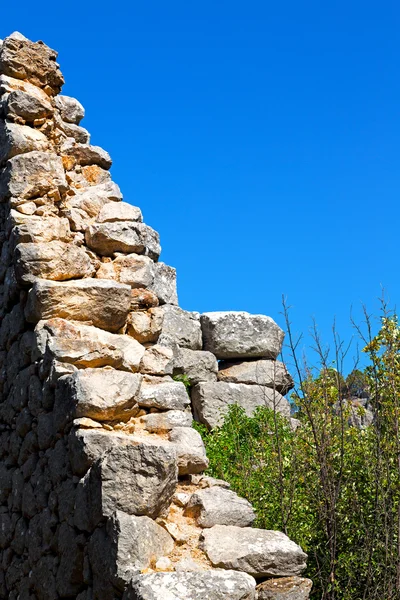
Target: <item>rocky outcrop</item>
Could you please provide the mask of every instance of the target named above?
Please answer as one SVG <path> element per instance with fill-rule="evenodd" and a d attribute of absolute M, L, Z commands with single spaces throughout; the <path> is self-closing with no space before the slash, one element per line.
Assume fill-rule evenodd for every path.
<path fill-rule="evenodd" d="M 283 364 L 277 361 L 284 334 L 270 317 L 240 313 L 196 313 L 178 307 L 175 269 L 159 260 L 161 249 L 158 233 L 145 223 L 140 209 L 122 201 L 122 193 L 110 176 L 111 157 L 101 148 L 90 144 L 90 135 L 80 124 L 85 112 L 78 100 L 59 93 L 64 82 L 55 51 L 16 32 L 0 43 L 0 366 L 0 597 L 9 600 L 62 600 L 171 599 L 194 600 L 256 600 L 256 578 L 298 576 L 306 564 L 304 552 L 285 535 L 251 528 L 256 514 L 249 503 L 235 494 L 225 482 L 202 475 L 208 464 L 202 437 L 192 426 L 193 417 L 212 428 L 220 424 L 229 404 L 240 404 L 250 416 L 257 406 L 266 405 L 290 417 L 289 405 L 284 396 L 293 383 Z M 267 584 L 257 592 L 269 598 Z"/>

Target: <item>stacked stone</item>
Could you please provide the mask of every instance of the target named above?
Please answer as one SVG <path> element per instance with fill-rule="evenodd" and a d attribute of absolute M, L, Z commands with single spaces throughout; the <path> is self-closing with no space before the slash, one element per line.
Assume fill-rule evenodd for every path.
<path fill-rule="evenodd" d="M 12 600 L 53 600 L 73 597 L 80 600 L 153 599 L 253 600 L 257 581 L 269 580 L 259 586 L 258 598 L 272 598 L 273 578 L 289 578 L 289 593 L 308 585 L 298 578 L 305 566 L 306 554 L 282 533 L 251 528 L 255 516 L 251 505 L 231 491 L 226 483 L 202 475 L 208 463 L 201 437 L 192 427 L 192 407 L 197 418 L 212 428 L 231 402 L 238 402 L 249 412 L 264 402 L 288 415 L 288 402 L 281 396 L 291 383 L 284 367 L 275 361 L 284 335 L 270 318 L 247 315 L 189 313 L 178 307 L 175 270 L 158 260 L 161 251 L 158 234 L 143 222 L 140 209 L 122 201 L 120 190 L 110 177 L 111 158 L 103 149 L 90 145 L 90 135 L 80 124 L 85 112 L 77 100 L 59 94 L 64 81 L 56 60 L 57 54 L 41 42 L 33 43 L 17 32 L 0 43 L 0 234 L 1 238 L 0 335 L 0 597 Z M 184 384 L 172 378 L 180 372 L 190 379 L 193 407 Z M 245 362 L 216 362 L 246 358 Z"/>

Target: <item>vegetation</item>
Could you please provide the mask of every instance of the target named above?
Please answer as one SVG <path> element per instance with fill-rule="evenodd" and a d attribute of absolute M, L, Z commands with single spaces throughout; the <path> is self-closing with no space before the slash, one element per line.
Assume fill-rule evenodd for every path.
<path fill-rule="evenodd" d="M 284 418 L 265 407 L 260 407 L 251 419 L 237 406 L 232 406 L 222 426 L 210 433 L 203 426 L 195 425 L 204 437 L 210 462 L 209 474 L 226 479 L 238 493 L 248 499 L 258 512 L 256 525 L 266 528 L 283 530 L 309 554 L 307 575 L 314 580 L 312 598 L 328 600 L 391 600 L 400 598 L 400 376 L 400 328 L 396 316 L 384 310 L 378 335 L 372 336 L 370 318 L 366 319 L 366 332 L 363 336 L 364 351 L 369 358 L 369 366 L 363 371 L 356 369 L 345 378 L 339 373 L 345 352 L 335 333 L 334 362 L 328 363 L 329 353 L 323 349 L 314 329 L 314 339 L 319 361 L 316 370 L 299 364 L 296 354 L 297 344 L 293 341 L 287 311 L 288 337 L 298 375 L 298 384 L 292 395 L 294 415 L 301 423 L 296 429 Z M 353 426 L 352 411 L 364 412 L 363 402 L 354 408 L 347 400 L 352 395 L 370 403 L 375 418 L 369 426 L 362 428 Z"/>

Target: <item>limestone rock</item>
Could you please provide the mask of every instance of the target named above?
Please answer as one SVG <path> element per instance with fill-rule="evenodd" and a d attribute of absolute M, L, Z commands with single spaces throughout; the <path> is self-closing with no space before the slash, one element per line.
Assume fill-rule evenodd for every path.
<path fill-rule="evenodd" d="M 75 417 L 88 417 L 99 421 L 116 420 L 127 420 L 137 412 L 137 401 L 142 379 L 141 375 L 107 368 L 87 369 L 79 370 L 68 376 L 62 378 L 58 381 L 59 385 L 56 394 L 56 403 L 61 411 L 62 405 L 74 407 Z"/>
<path fill-rule="evenodd" d="M 140 516 L 144 515 L 154 519 L 165 513 L 171 503 L 177 484 L 177 465 L 175 448 L 162 445 L 155 445 L 141 443 L 134 446 L 121 446 L 112 448 L 98 461 L 91 467 L 91 493 L 93 501 L 93 511 L 99 518 L 111 516 L 115 510 L 121 510 L 128 514 Z"/>
<path fill-rule="evenodd" d="M 84 118 L 85 112 L 84 108 L 81 103 L 77 100 L 75 98 L 63 95 L 59 95 L 55 97 L 54 102 L 56 107 L 60 112 L 61 118 L 66 122 L 74 124 L 79 125 L 80 121 Z"/>
<path fill-rule="evenodd" d="M 90 135 L 88 131 L 84 128 L 80 126 L 70 123 L 61 120 L 61 119 L 56 118 L 54 119 L 58 129 L 59 129 L 64 133 L 66 137 L 74 139 L 77 143 L 86 145 L 90 144 Z"/>
<path fill-rule="evenodd" d="M 74 474 L 81 476 L 85 474 L 95 461 L 100 459 L 110 448 L 118 446 L 134 444 L 132 436 L 115 431 L 107 431 L 103 429 L 85 429 L 73 427 L 68 436 L 68 447 L 70 463 Z"/>
<path fill-rule="evenodd" d="M 173 370 L 173 350 L 164 346 L 154 345 L 146 350 L 140 364 L 140 372 L 145 374 L 162 375 L 171 375 Z"/>
<path fill-rule="evenodd" d="M 3 43 L 0 49 L 0 73 L 18 79 L 22 79 L 40 87 L 48 87 L 54 96 L 59 92 L 64 82 L 64 80 L 57 63 L 56 64 L 57 53 L 41 42 L 35 43 L 28 40 L 17 39 L 13 37 L 9 37 L 4 39 Z"/>
<path fill-rule="evenodd" d="M 209 528 L 215 525 L 234 525 L 238 527 L 247 527 L 251 526 L 255 519 L 256 515 L 250 503 L 245 499 L 240 497 L 234 492 L 219 486 L 215 486 L 199 490 L 192 495 L 185 509 L 185 515 L 191 516 L 195 517 L 197 524 L 204 528 Z"/>
<path fill-rule="evenodd" d="M 148 408 L 156 408 L 159 410 L 184 410 L 190 405 L 190 399 L 183 383 L 174 381 L 169 377 L 152 377 L 145 374 L 142 384 L 138 401 L 139 405 Z"/>
<path fill-rule="evenodd" d="M 61 149 L 62 155 L 71 159 L 71 163 L 67 163 L 67 169 L 70 170 L 68 167 L 72 167 L 77 164 L 81 166 L 87 166 L 96 165 L 106 170 L 110 168 L 112 164 L 112 161 L 108 153 L 100 147 L 87 144 L 75 143 L 66 142 Z"/>
<path fill-rule="evenodd" d="M 236 404 L 244 409 L 247 416 L 252 416 L 256 408 L 260 406 L 265 406 L 275 410 L 285 416 L 290 417 L 290 406 L 288 401 L 280 393 L 265 386 L 238 384 L 219 382 L 214 383 L 210 382 L 203 382 L 196 385 L 192 391 L 192 401 L 195 419 L 211 428 L 221 425 L 230 405 Z"/>
<path fill-rule="evenodd" d="M 284 333 L 271 318 L 263 315 L 254 315 L 244 312 L 216 312 L 204 313 L 201 317 L 204 345 L 204 350 L 210 350 L 218 359 L 253 358 L 259 357 L 275 359 L 281 351 Z"/>
<path fill-rule="evenodd" d="M 160 304 L 157 297 L 152 291 L 141 288 L 131 289 L 131 311 L 146 310 L 157 307 Z"/>
<path fill-rule="evenodd" d="M 160 304 L 178 305 L 177 287 L 176 280 L 176 269 L 161 262 L 159 262 L 154 265 L 154 280 L 149 288 L 156 294 L 159 299 Z"/>
<path fill-rule="evenodd" d="M 276 531 L 220 525 L 216 525 L 210 529 L 204 530 L 202 534 L 202 546 L 213 566 L 243 571 L 257 578 L 264 577 L 285 577 L 300 574 L 305 569 L 307 556 L 298 545 L 293 542 L 283 533 Z"/>
<path fill-rule="evenodd" d="M 154 270 L 155 264 L 149 257 L 132 253 L 133 254 L 119 255 L 113 261 L 101 263 L 100 267 L 96 275 L 97 278 L 112 279 L 131 286 L 133 288 L 146 288 L 152 284 L 154 277 Z"/>
<path fill-rule="evenodd" d="M 52 217 L 24 216 L 12 210 L 9 217 L 10 225 L 15 225 L 12 230 L 11 239 L 11 244 L 14 248 L 17 244 L 24 243 L 37 243 L 50 242 L 54 240 L 65 242 L 72 242 L 72 237 L 68 220 L 64 218 Z"/>
<path fill-rule="evenodd" d="M 195 385 L 200 382 L 214 382 L 217 380 L 218 364 L 217 360 L 212 353 L 206 351 L 196 350 L 198 351 L 180 347 L 176 349 L 174 356 L 174 374 L 179 374 L 186 375 L 190 381 L 191 385 Z"/>
<path fill-rule="evenodd" d="M 169 434 L 169 440 L 176 448 L 179 472 L 179 475 L 193 474 L 203 472 L 208 466 L 209 462 L 207 458 L 203 441 L 200 434 L 196 430 L 189 427 L 174 427 Z"/>
<path fill-rule="evenodd" d="M 15 156 L 9 160 L 0 176 L 0 195 L 18 197 L 21 201 L 42 196 L 57 188 L 61 193 L 67 189 L 67 184 L 61 158 L 55 154 L 38 151 L 33 151 Z"/>
<path fill-rule="evenodd" d="M 28 153 L 32 151 L 45 151 L 49 149 L 49 142 L 45 135 L 39 131 L 30 127 L 4 121 L 0 121 L 0 164 L 17 155 Z"/>
<path fill-rule="evenodd" d="M 16 115 L 28 122 L 32 122 L 36 119 L 46 118 L 53 114 L 53 109 L 47 95 L 42 96 L 36 93 L 33 95 L 27 91 L 21 89 L 12 91 L 8 96 L 6 102 L 6 113 Z"/>
<path fill-rule="evenodd" d="M 56 318 L 39 322 L 35 329 L 37 340 L 37 346 L 40 356 L 44 356 L 46 351 L 56 360 L 73 364 L 81 368 L 111 366 L 119 370 L 137 372 L 145 352 L 145 348 L 135 340 L 129 336 L 110 333 L 95 327 L 70 322 L 63 319 Z"/>
<path fill-rule="evenodd" d="M 133 579 L 131 584 L 123 595 L 123 600 L 227 600 L 255 600 L 255 580 L 245 573 L 240 573 L 233 571 L 210 570 L 202 572 L 186 572 L 145 574 Z"/>
<path fill-rule="evenodd" d="M 28 300 L 26 310 L 27 321 L 35 323 L 43 319 L 49 319 L 55 317 L 80 321 L 114 332 L 119 330 L 124 324 L 128 314 L 130 303 L 130 290 L 128 286 L 107 280 L 93 279 L 86 279 L 61 282 L 57 282 L 42 280 L 35 282 L 28 295 Z"/>
<path fill-rule="evenodd" d="M 101 256 L 111 256 L 116 252 L 145 254 L 156 261 L 159 257 L 161 250 L 158 233 L 148 226 L 143 223 L 139 223 L 130 221 L 116 222 L 94 223 L 88 227 L 85 234 L 87 245 Z"/>
<path fill-rule="evenodd" d="M 177 427 L 191 427 L 192 423 L 192 416 L 190 412 L 178 410 L 171 410 L 163 412 L 155 413 L 150 413 L 142 417 L 142 421 L 146 430 L 155 433 L 170 431 Z"/>
<path fill-rule="evenodd" d="M 194 350 L 200 350 L 202 347 L 202 340 L 199 313 L 185 311 L 177 306 L 169 305 L 164 305 L 159 308 L 163 315 L 163 322 L 161 334 L 158 340 L 158 344 L 162 345 L 174 347 L 178 345 L 183 348 L 188 348 Z"/>
<path fill-rule="evenodd" d="M 102 208 L 96 220 L 99 223 L 112 222 L 125 221 L 129 221 L 142 222 L 142 214 L 140 208 L 129 204 L 125 202 L 120 202 L 113 204 L 109 203 Z"/>
<path fill-rule="evenodd" d="M 118 185 L 111 181 L 107 181 L 96 185 L 78 190 L 74 196 L 69 197 L 66 206 L 68 212 L 68 208 L 77 209 L 82 216 L 83 220 L 97 217 L 102 208 L 108 203 L 121 201 L 122 195 Z M 82 228 L 87 228 L 87 222 L 82 224 Z"/>
<path fill-rule="evenodd" d="M 292 577 L 286 577 L 268 580 L 258 585 L 257 588 L 258 600 L 308 600 L 312 587 L 312 581 L 309 579 L 294 576 Z"/>
<path fill-rule="evenodd" d="M 218 380 L 229 383 L 239 383 L 263 385 L 275 389 L 282 394 L 286 394 L 294 385 L 293 379 L 282 362 L 270 360 L 254 360 L 250 361 L 232 362 L 224 361 L 219 364 Z"/>
<path fill-rule="evenodd" d="M 134 575 L 138 575 L 142 570 L 147 568 L 160 557 L 171 552 L 174 545 L 172 538 L 166 531 L 151 519 L 145 516 L 133 516 L 117 510 L 107 522 L 105 535 L 96 532 L 90 546 L 90 557 L 93 570 L 101 579 L 112 581 L 116 588 L 122 591 Z"/>
<path fill-rule="evenodd" d="M 59 241 L 49 241 L 51 242 L 33 243 L 24 243 L 20 244 L 16 247 L 14 257 L 17 280 L 22 284 L 28 284 L 33 283 L 39 278 L 57 281 L 62 281 L 79 278 L 90 277 L 94 274 L 95 268 L 93 263 L 85 249 L 72 244 Z"/>
<path fill-rule="evenodd" d="M 164 316 L 162 311 L 158 306 L 147 311 L 130 312 L 127 323 L 127 334 L 141 343 L 155 343 L 159 338 L 163 325 L 163 318 Z"/>

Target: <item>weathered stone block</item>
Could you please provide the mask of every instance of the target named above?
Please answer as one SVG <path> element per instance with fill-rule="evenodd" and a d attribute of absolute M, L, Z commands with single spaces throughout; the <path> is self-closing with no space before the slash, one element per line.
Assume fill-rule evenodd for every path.
<path fill-rule="evenodd" d="M 45 151 L 49 149 L 49 141 L 43 133 L 30 127 L 4 121 L 0 121 L 0 165 L 9 159 L 17 155 L 28 153 L 32 151 Z"/>
<path fill-rule="evenodd" d="M 294 576 L 292 577 L 286 577 L 268 580 L 258 585 L 257 588 L 258 600 L 308 600 L 312 587 L 312 581 L 309 579 Z"/>
<path fill-rule="evenodd" d="M 146 430 L 155 433 L 170 431 L 177 427 L 191 427 L 192 423 L 192 416 L 191 412 L 178 410 L 170 410 L 164 412 L 150 413 L 142 417 L 142 421 Z"/>
<path fill-rule="evenodd" d="M 240 383 L 261 385 L 276 389 L 280 393 L 285 394 L 294 387 L 294 382 L 285 365 L 281 361 L 267 360 L 254 360 L 250 361 L 231 362 L 224 361 L 219 364 L 218 380 L 229 383 Z"/>
<path fill-rule="evenodd" d="M 62 156 L 70 159 L 70 161 L 63 160 L 68 171 L 76 165 L 85 166 L 97 165 L 103 169 L 108 170 L 112 164 L 111 156 L 103 149 L 97 146 L 72 142 L 68 140 L 61 148 Z"/>
<path fill-rule="evenodd" d="M 23 243 L 16 246 L 14 255 L 15 271 L 17 279 L 22 285 L 34 283 L 38 278 L 59 281 L 89 277 L 93 275 L 95 271 L 94 261 L 90 257 L 87 251 L 83 248 L 72 244 L 59 241 L 49 241 L 51 242 L 33 243 Z"/>
<path fill-rule="evenodd" d="M 175 449 L 171 446 L 140 443 L 134 446 L 121 446 L 110 449 L 103 457 L 92 466 L 90 473 L 90 486 L 92 502 L 92 513 L 95 518 L 109 517 L 118 509 L 128 514 L 140 516 L 148 516 L 154 519 L 165 513 L 170 505 L 177 486 L 177 461 Z"/>
<path fill-rule="evenodd" d="M 178 305 L 176 274 L 176 269 L 161 262 L 157 262 L 154 266 L 154 280 L 150 286 L 150 289 L 156 294 L 159 299 L 160 304 Z"/>
<path fill-rule="evenodd" d="M 121 202 L 113 204 L 109 203 L 102 208 L 96 220 L 99 223 L 111 222 L 126 221 L 142 222 L 142 214 L 140 208 L 129 204 L 125 202 Z"/>
<path fill-rule="evenodd" d="M 173 539 L 162 527 L 146 516 L 133 516 L 117 510 L 108 521 L 105 530 L 95 532 L 90 543 L 90 559 L 92 568 L 98 580 L 103 581 L 105 586 L 111 581 L 116 588 L 123 591 L 132 578 L 148 567 L 160 557 L 170 553 L 173 549 L 174 545 Z"/>
<path fill-rule="evenodd" d="M 155 260 L 159 257 L 161 250 L 158 233 L 147 225 L 130 221 L 119 221 L 117 222 L 94 223 L 88 227 L 85 234 L 87 245 L 101 256 L 111 256 L 116 252 L 144 254 Z"/>
<path fill-rule="evenodd" d="M 83 429 L 74 427 L 68 436 L 68 446 L 70 463 L 74 474 L 81 476 L 85 474 L 95 461 L 99 459 L 111 448 L 115 446 L 127 445 L 136 443 L 131 436 L 115 431 L 107 431 L 103 429 Z"/>
<path fill-rule="evenodd" d="M 131 584 L 123 595 L 123 600 L 165 600 L 169 598 L 176 600 L 227 600 L 255 600 L 255 580 L 246 574 L 233 571 L 210 570 L 201 572 L 157 573 L 141 575 L 133 579 Z"/>
<path fill-rule="evenodd" d="M 163 315 L 163 321 L 162 330 L 158 342 L 161 345 L 174 347 L 178 345 L 183 348 L 188 348 L 194 350 L 200 350 L 202 347 L 202 340 L 200 322 L 200 317 L 199 313 L 185 311 L 177 306 L 169 305 L 164 305 L 159 308 Z"/>
<path fill-rule="evenodd" d="M 278 392 L 265 386 L 252 385 L 217 382 L 201 382 L 194 387 L 192 391 L 192 401 L 195 419 L 211 428 L 221 424 L 227 412 L 229 406 L 235 404 L 242 407 L 248 416 L 253 416 L 255 409 L 260 406 L 265 406 L 275 410 L 285 416 L 290 417 L 290 406 L 288 401 Z"/>
<path fill-rule="evenodd" d="M 173 381 L 171 377 L 155 377 L 144 375 L 138 401 L 139 405 L 148 408 L 156 408 L 159 410 L 185 410 L 190 404 L 190 399 L 183 383 L 179 382 Z"/>
<path fill-rule="evenodd" d="M 130 290 L 128 286 L 107 280 L 93 279 L 84 279 L 62 282 L 58 282 L 42 280 L 35 282 L 28 295 L 28 300 L 26 310 L 26 317 L 28 321 L 34 323 L 44 319 L 58 317 L 71 320 L 83 321 L 88 324 L 113 332 L 117 331 L 125 324 L 130 306 Z"/>
<path fill-rule="evenodd" d="M 173 350 L 167 347 L 156 345 L 146 349 L 140 364 L 140 372 L 145 374 L 156 375 L 172 375 L 173 369 Z"/>
<path fill-rule="evenodd" d="M 275 359 L 281 351 L 284 333 L 270 317 L 262 315 L 254 315 L 244 312 L 216 312 L 204 313 L 201 317 L 201 323 L 203 334 L 204 350 L 209 350 L 219 359 L 250 358 L 258 357 Z"/>
<path fill-rule="evenodd" d="M 306 567 L 307 556 L 298 545 L 293 542 L 283 533 L 276 531 L 238 527 L 232 526 L 217 525 L 209 529 L 204 530 L 202 534 L 202 546 L 214 567 L 230 569 L 246 572 L 256 578 L 299 575 Z"/>
<path fill-rule="evenodd" d="M 55 97 L 54 102 L 56 107 L 59 111 L 62 119 L 67 122 L 78 125 L 85 115 L 85 110 L 81 103 L 75 98 L 63 95 L 59 95 Z"/>
<path fill-rule="evenodd" d="M 198 350 L 192 350 L 185 348 L 176 348 L 174 355 L 174 374 L 179 374 L 186 375 L 190 381 L 191 385 L 195 385 L 200 382 L 214 382 L 217 380 L 218 364 L 216 357 L 210 352 Z"/>
<path fill-rule="evenodd" d="M 32 122 L 36 119 L 41 119 L 51 116 L 54 112 L 48 97 L 44 94 L 40 96 L 35 89 L 35 95 L 33 95 L 27 91 L 19 90 L 11 91 L 6 100 L 6 114 L 10 114 L 18 116 L 28 122 Z"/>
<path fill-rule="evenodd" d="M 4 39 L 0 49 L 0 73 L 18 79 L 22 79 L 40 87 L 48 87 L 53 94 L 57 94 L 60 90 L 64 82 L 64 80 L 56 60 L 57 56 L 57 52 L 51 49 L 42 42 L 35 43 L 25 39 L 19 39 L 10 36 Z"/>
<path fill-rule="evenodd" d="M 255 519 L 256 515 L 250 503 L 245 499 L 240 497 L 234 492 L 219 486 L 214 486 L 208 488 L 199 490 L 192 495 L 185 509 L 185 515 L 194 517 L 198 525 L 204 528 L 210 528 L 216 525 L 234 525 L 238 527 L 247 527 L 251 526 Z"/>
<path fill-rule="evenodd" d="M 163 327 L 164 314 L 160 307 L 150 308 L 148 311 L 136 311 L 129 314 L 127 325 L 127 334 L 141 343 L 154 343 L 158 340 Z"/>
<path fill-rule="evenodd" d="M 43 356 L 47 353 L 56 360 L 73 364 L 81 368 L 110 366 L 120 370 L 136 372 L 138 371 L 146 349 L 135 340 L 129 336 L 110 333 L 98 328 L 68 321 L 63 319 L 55 318 L 45 321 L 40 321 L 35 329 L 36 337 L 36 345 L 38 356 Z"/>
<path fill-rule="evenodd" d="M 52 190 L 57 189 L 61 192 L 67 191 L 67 184 L 61 158 L 55 154 L 37 151 L 33 151 L 15 156 L 8 161 L 0 176 L 0 196 L 8 197 L 12 196 L 20 199 L 20 203 L 28 199 L 43 196 Z"/>
<path fill-rule="evenodd" d="M 208 466 L 209 462 L 207 458 L 203 440 L 200 435 L 196 430 L 189 427 L 174 427 L 169 434 L 169 439 L 176 449 L 179 472 L 179 475 L 195 474 L 203 472 Z"/>
<path fill-rule="evenodd" d="M 63 409 L 67 409 L 69 415 L 72 412 L 74 418 L 87 417 L 100 421 L 117 420 L 127 420 L 137 412 L 137 403 L 142 379 L 142 375 L 107 368 L 89 369 L 79 370 L 70 375 L 60 378 L 57 383 L 55 407 L 55 413 L 62 413 Z"/>

